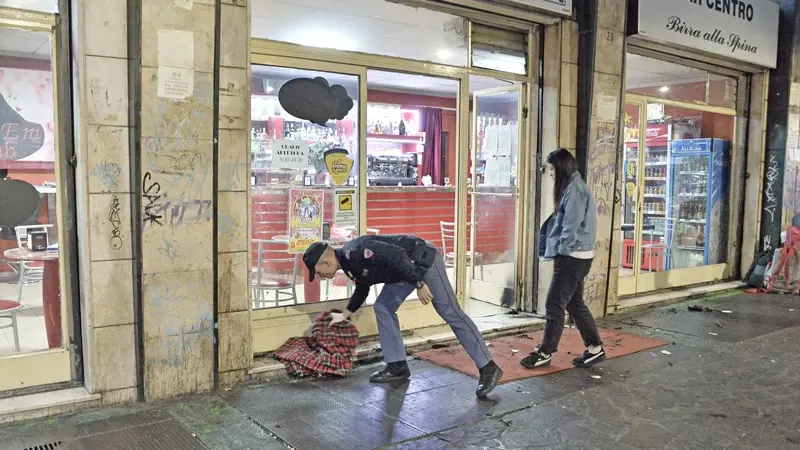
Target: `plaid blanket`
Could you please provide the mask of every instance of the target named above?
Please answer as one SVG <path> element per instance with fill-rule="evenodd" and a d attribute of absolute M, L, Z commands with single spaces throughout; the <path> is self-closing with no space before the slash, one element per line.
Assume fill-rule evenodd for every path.
<path fill-rule="evenodd" d="M 352 369 L 355 358 L 355 350 L 358 344 L 358 331 L 352 323 L 346 322 L 330 325 L 330 313 L 339 311 L 327 311 L 315 319 L 309 337 L 291 338 L 273 353 L 273 357 L 285 364 L 287 372 L 294 376 L 306 376 L 319 377 L 332 375 L 339 376 L 344 376 Z"/>

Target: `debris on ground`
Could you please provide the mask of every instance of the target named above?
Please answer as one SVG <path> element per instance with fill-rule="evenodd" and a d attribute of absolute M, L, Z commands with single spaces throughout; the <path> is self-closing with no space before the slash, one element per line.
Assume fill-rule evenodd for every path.
<path fill-rule="evenodd" d="M 519 352 L 519 350 L 515 349 L 511 349 L 512 354 L 515 354 Z"/>
<path fill-rule="evenodd" d="M 717 311 L 709 307 L 698 305 L 689 305 L 687 309 L 692 312 L 714 312 Z"/>
<path fill-rule="evenodd" d="M 722 310 L 721 313 L 726 314 L 733 314 L 733 311 L 727 310 Z"/>
<path fill-rule="evenodd" d="M 708 334 L 712 336 L 718 336 L 718 334 L 713 332 L 709 332 Z"/>
<path fill-rule="evenodd" d="M 666 350 L 661 350 L 661 353 L 665 355 L 671 355 L 671 352 L 670 352 Z"/>
<path fill-rule="evenodd" d="M 668 308 L 667 311 L 669 311 L 669 312 L 677 314 L 678 312 L 679 311 L 675 308 Z"/>
<path fill-rule="evenodd" d="M 602 377 L 598 375 L 591 375 L 591 378 L 596 379 L 601 379 Z"/>

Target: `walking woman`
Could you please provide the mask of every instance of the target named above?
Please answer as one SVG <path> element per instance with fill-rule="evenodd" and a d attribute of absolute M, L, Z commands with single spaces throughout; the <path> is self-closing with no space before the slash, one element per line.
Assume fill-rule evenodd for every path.
<path fill-rule="evenodd" d="M 543 340 L 537 349 L 520 362 L 525 368 L 534 369 L 550 365 L 553 353 L 557 351 L 565 323 L 565 310 L 570 314 L 583 339 L 586 349 L 583 355 L 573 360 L 573 364 L 578 367 L 589 367 L 605 359 L 605 352 L 594 320 L 583 299 L 584 281 L 590 270 L 593 258 L 596 233 L 596 207 L 589 189 L 577 170 L 577 161 L 569 151 L 562 148 L 549 153 L 546 162 L 555 180 L 554 197 L 555 210 L 541 229 L 539 249 L 540 257 L 554 260 L 554 271 L 546 300 L 546 322 Z"/>

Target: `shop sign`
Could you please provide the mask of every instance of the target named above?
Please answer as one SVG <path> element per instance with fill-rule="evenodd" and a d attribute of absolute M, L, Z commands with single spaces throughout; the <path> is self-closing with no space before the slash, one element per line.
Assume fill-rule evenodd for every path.
<path fill-rule="evenodd" d="M 651 40 L 672 43 L 769 68 L 776 67 L 779 12 L 779 6 L 774 0 L 638 0 L 638 34 Z"/>
<path fill-rule="evenodd" d="M 358 226 L 358 208 L 357 193 L 356 189 L 336 189 L 334 195 L 335 206 L 334 221 L 336 228 L 341 229 L 350 228 L 354 228 Z"/>
<path fill-rule="evenodd" d="M 350 174 L 354 164 L 354 160 L 350 158 L 347 150 L 339 148 L 335 148 L 324 152 L 324 159 L 326 167 L 334 185 L 344 185 L 346 182 Z"/>
<path fill-rule="evenodd" d="M 565 15 L 572 15 L 572 0 L 506 0 L 510 3 L 522 5 Z"/>
<path fill-rule="evenodd" d="M 323 220 L 324 191 L 316 189 L 291 189 L 289 195 L 289 254 L 301 254 L 312 244 L 323 240 Z"/>
<path fill-rule="evenodd" d="M 300 140 L 287 140 L 274 140 L 272 143 L 272 169 L 279 169 L 302 170 L 309 168 L 309 147 L 308 142 Z"/>

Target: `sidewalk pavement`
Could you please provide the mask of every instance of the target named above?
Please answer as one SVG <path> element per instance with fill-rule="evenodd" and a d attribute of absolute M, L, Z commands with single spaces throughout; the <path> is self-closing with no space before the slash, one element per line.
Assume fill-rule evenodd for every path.
<path fill-rule="evenodd" d="M 800 297 L 773 295 L 739 295 L 715 298 L 602 319 L 601 326 L 668 340 L 669 346 L 609 360 L 589 370 L 572 370 L 501 385 L 486 402 L 474 399 L 475 379 L 418 360 L 411 361 L 413 379 L 393 386 L 370 385 L 367 378 L 373 367 L 362 367 L 346 379 L 250 383 L 225 392 L 194 396 L 163 403 L 137 404 L 0 427 L 0 449 L 268 449 L 368 449 L 386 447 L 397 449 L 695 449 L 766 449 L 800 448 L 800 361 Z M 697 303 L 713 310 L 695 313 L 686 307 Z"/>

